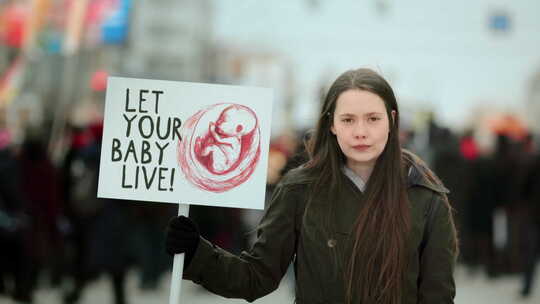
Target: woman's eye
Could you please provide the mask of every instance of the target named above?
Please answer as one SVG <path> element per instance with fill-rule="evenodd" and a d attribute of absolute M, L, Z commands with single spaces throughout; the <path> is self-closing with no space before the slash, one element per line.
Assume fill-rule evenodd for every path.
<path fill-rule="evenodd" d="M 348 123 L 346 124 L 351 123 L 354 121 L 350 118 L 345 118 L 341 120 L 343 121 L 341 122 Z"/>
<path fill-rule="evenodd" d="M 367 119 L 371 122 L 375 122 L 381 119 L 378 117 L 371 117 Z"/>

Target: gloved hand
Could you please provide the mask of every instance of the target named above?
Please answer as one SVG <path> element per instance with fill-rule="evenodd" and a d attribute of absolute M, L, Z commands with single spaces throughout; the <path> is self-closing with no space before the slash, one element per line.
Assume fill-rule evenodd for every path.
<path fill-rule="evenodd" d="M 171 255 L 185 253 L 184 268 L 185 268 L 189 265 L 198 246 L 200 238 L 200 232 L 196 223 L 188 217 L 182 216 L 171 218 L 167 227 L 166 234 L 166 252 Z"/>

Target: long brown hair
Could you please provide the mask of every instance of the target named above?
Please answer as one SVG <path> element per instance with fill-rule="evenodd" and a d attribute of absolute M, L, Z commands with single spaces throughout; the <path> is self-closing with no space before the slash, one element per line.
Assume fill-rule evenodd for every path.
<path fill-rule="evenodd" d="M 351 303 L 353 295 L 359 295 L 359 303 L 400 303 L 403 277 L 406 266 L 406 240 L 410 227 L 410 214 L 406 191 L 405 176 L 399 139 L 399 112 L 395 96 L 392 89 L 386 80 L 371 69 L 358 69 L 348 71 L 339 76 L 331 86 L 325 98 L 314 134 L 307 143 L 307 151 L 310 156 L 305 168 L 314 173 L 313 195 L 317 195 L 318 189 L 324 189 L 330 193 L 337 190 L 345 157 L 338 145 L 336 137 L 330 131 L 338 97 L 344 92 L 352 89 L 368 91 L 377 95 L 384 101 L 390 124 L 389 134 L 387 143 L 376 163 L 364 193 L 365 200 L 355 222 L 352 254 L 345 275 L 345 287 L 347 303 Z M 392 111 L 396 112 L 392 120 Z"/>

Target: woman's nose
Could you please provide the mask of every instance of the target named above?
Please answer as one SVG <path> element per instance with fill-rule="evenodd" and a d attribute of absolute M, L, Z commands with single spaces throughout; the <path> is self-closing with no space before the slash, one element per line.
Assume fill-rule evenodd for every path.
<path fill-rule="evenodd" d="M 355 125 L 353 131 L 353 136 L 356 138 L 366 138 L 367 134 L 367 129 L 364 123 L 364 122 L 361 121 L 356 124 Z"/>

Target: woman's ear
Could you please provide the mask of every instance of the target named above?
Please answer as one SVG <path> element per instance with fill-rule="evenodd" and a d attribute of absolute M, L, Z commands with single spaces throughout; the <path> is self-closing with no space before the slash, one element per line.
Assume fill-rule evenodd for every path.
<path fill-rule="evenodd" d="M 392 124 L 396 123 L 395 122 L 396 111 L 394 110 L 391 111 L 392 120 Z"/>
<path fill-rule="evenodd" d="M 329 113 L 331 112 L 327 112 L 327 116 L 330 121 L 331 126 L 330 127 L 330 132 L 334 135 L 336 135 L 336 132 L 334 127 L 333 118 L 331 114 Z"/>

